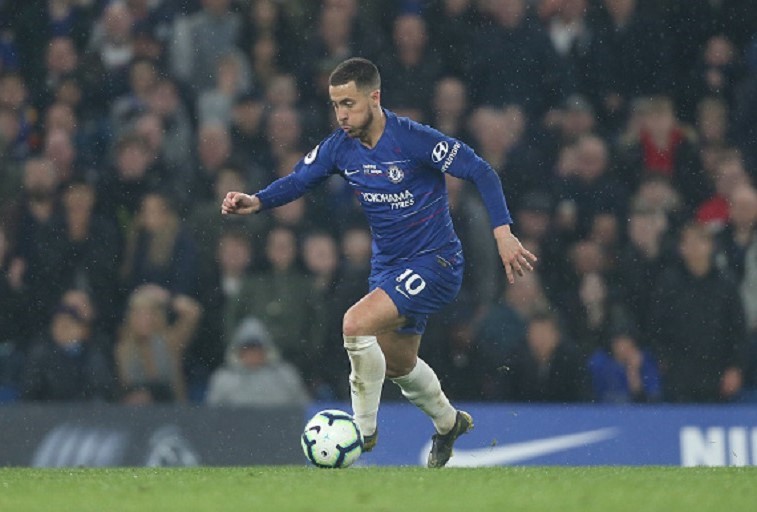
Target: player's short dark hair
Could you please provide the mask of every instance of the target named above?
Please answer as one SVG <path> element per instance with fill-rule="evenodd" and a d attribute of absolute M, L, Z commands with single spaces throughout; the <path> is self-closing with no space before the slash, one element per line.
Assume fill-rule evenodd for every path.
<path fill-rule="evenodd" d="M 375 90 L 380 89 L 381 83 L 380 75 L 378 69 L 374 63 L 367 59 L 358 57 L 354 57 L 341 62 L 332 72 L 329 78 L 329 85 L 334 86 L 345 85 L 353 80 L 359 90 Z"/>

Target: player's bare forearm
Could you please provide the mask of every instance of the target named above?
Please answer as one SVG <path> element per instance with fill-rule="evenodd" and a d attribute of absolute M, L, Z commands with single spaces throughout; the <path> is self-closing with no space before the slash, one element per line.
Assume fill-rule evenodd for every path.
<path fill-rule="evenodd" d="M 225 215 L 232 214 L 239 214 L 244 215 L 257 212 L 262 208 L 262 203 L 256 195 L 251 195 L 240 192 L 235 192 L 228 192 L 221 205 L 221 213 Z"/>
<path fill-rule="evenodd" d="M 506 272 L 509 283 L 514 283 L 515 278 L 515 274 L 522 276 L 525 271 L 533 271 L 533 265 L 537 260 L 536 256 L 522 246 L 519 240 L 512 232 L 509 223 L 495 227 L 493 231 L 494 237 L 496 241 L 499 255 Z"/>

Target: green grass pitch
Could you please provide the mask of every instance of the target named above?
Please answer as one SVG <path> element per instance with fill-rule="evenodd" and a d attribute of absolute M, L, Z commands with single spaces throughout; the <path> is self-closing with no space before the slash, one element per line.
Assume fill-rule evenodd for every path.
<path fill-rule="evenodd" d="M 0 512 L 81 512 L 308 511 L 440 511 L 477 512 L 482 511 L 651 512 L 748 511 L 757 506 L 757 468 L 599 467 L 518 467 L 431 470 L 415 467 L 358 467 L 341 470 L 322 470 L 310 467 L 280 466 L 253 466 L 229 468 L 179 468 L 54 469 L 0 468 Z"/>

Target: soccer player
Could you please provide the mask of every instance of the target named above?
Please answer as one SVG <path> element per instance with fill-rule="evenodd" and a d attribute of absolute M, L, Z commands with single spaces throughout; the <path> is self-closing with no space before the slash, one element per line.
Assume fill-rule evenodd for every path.
<path fill-rule="evenodd" d="M 353 57 L 339 64 L 329 77 L 329 95 L 340 127 L 309 152 L 295 167 L 292 173 L 279 179 L 257 193 L 229 192 L 221 204 L 222 214 L 247 214 L 277 207 L 291 201 L 334 174 L 340 174 L 353 189 L 366 214 L 373 236 L 372 270 L 369 281 L 370 292 L 348 309 L 343 318 L 343 339 L 351 364 L 350 383 L 353 414 L 365 438 L 364 451 L 370 451 L 377 442 L 377 416 L 383 382 L 388 377 L 401 388 L 403 395 L 430 417 L 436 429 L 427 467 L 443 467 L 449 460 L 455 440 L 474 426 L 470 414 L 455 409 L 444 394 L 435 372 L 417 354 L 428 316 L 452 301 L 461 287 L 464 260 L 460 243 L 451 221 L 445 185 L 444 173 L 474 182 L 488 210 L 496 244 L 509 281 L 531 269 L 537 258 L 522 246 L 509 227 L 512 222 L 497 173 L 468 146 L 429 127 L 398 116 L 381 107 L 380 74 L 372 61 Z"/>

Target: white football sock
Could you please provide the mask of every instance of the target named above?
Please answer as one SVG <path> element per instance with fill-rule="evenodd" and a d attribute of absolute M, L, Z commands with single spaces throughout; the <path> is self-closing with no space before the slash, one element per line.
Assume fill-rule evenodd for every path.
<path fill-rule="evenodd" d="M 438 433 L 447 433 L 453 428 L 456 418 L 456 409 L 452 407 L 448 399 L 441 389 L 440 381 L 431 367 L 418 357 L 416 366 L 406 375 L 390 379 L 401 388 L 403 394 L 408 400 L 419 408 L 431 418 Z"/>
<path fill-rule="evenodd" d="M 386 364 L 384 356 L 375 336 L 344 336 L 344 344 L 351 363 L 351 372 L 349 377 L 351 392 L 351 398 L 354 418 L 364 436 L 374 434 L 377 426 L 377 416 L 381 394 L 386 372 Z"/>

